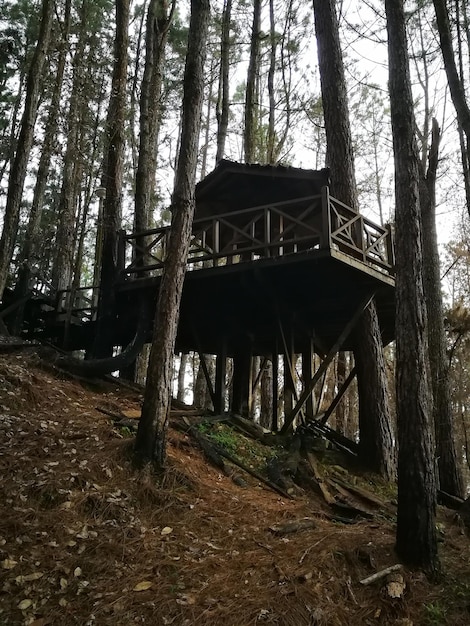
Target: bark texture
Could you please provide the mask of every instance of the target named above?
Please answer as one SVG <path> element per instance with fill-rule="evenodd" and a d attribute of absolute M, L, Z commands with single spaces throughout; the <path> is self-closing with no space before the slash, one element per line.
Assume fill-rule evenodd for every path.
<path fill-rule="evenodd" d="M 208 0 L 192 0 L 184 83 L 183 109 L 181 143 L 176 173 L 172 205 L 172 222 L 167 255 L 156 310 L 153 341 L 150 356 L 143 407 L 135 444 L 136 457 L 141 464 L 153 462 L 160 471 L 165 467 L 166 440 L 171 394 L 172 362 L 179 316 L 181 298 L 195 205 L 195 191 L 198 144 L 203 98 L 205 53 L 210 10 Z"/>
<path fill-rule="evenodd" d="M 339 29 L 334 0 L 314 0 L 315 24 L 327 145 L 327 164 L 330 168 L 332 182 L 331 187 L 332 195 L 357 211 L 358 207 L 353 151 L 345 77 L 339 34 Z M 375 303 L 373 301 L 359 323 L 356 338 L 355 358 L 358 365 L 358 386 L 360 401 L 360 439 L 363 443 L 360 449 L 362 463 L 373 471 L 378 471 L 388 478 L 394 477 L 393 444 L 391 433 L 391 418 L 388 404 L 384 357 Z"/>
<path fill-rule="evenodd" d="M 455 108 L 459 122 L 464 131 L 467 138 L 467 143 L 470 142 L 470 109 L 466 100 L 464 85 L 459 75 L 452 44 L 452 37 L 446 0 L 433 0 L 440 43 L 444 64 L 452 100 Z"/>
<path fill-rule="evenodd" d="M 138 161 L 136 176 L 135 207 L 134 228 L 136 232 L 140 232 L 151 227 L 151 200 L 155 190 L 155 178 L 158 138 L 158 132 L 161 116 L 161 99 L 162 75 L 167 37 L 173 14 L 174 3 L 169 14 L 166 0 L 151 0 L 148 9 L 146 31 L 146 46 L 144 71 L 141 88 L 140 107 L 140 127 Z"/>
<path fill-rule="evenodd" d="M 251 36 L 249 65 L 247 75 L 245 101 L 244 145 L 244 153 L 245 163 L 252 163 L 255 157 L 256 135 L 257 124 L 256 121 L 256 82 L 259 71 L 260 38 L 261 24 L 261 0 L 254 0 L 253 5 L 253 20 Z"/>
<path fill-rule="evenodd" d="M 229 77 L 230 55 L 230 28 L 232 5 L 232 0 L 225 0 L 225 4 L 223 12 L 222 23 L 220 72 L 218 98 L 216 111 L 217 125 L 217 143 L 216 162 L 220 161 L 224 157 L 226 136 L 227 136 L 229 111 Z"/>
<path fill-rule="evenodd" d="M 439 473 L 439 485 L 442 490 L 453 495 L 464 497 L 465 493 L 462 474 L 455 443 L 453 418 L 448 365 L 440 275 L 440 262 L 437 242 L 435 189 L 440 133 L 437 121 L 433 119 L 432 139 L 426 173 L 421 167 L 420 182 L 420 203 L 422 218 L 423 274 L 423 283 L 427 313 L 427 332 L 433 404 L 433 414 L 436 439 L 436 454 Z"/>
<path fill-rule="evenodd" d="M 128 57 L 129 0 L 117 0 L 116 5 L 116 30 L 114 46 L 115 56 L 111 93 L 106 124 L 105 155 L 102 183 L 106 190 L 103 206 L 103 235 L 97 327 L 93 349 L 93 358 L 103 358 L 111 356 L 113 347 L 108 337 L 114 314 L 114 288 L 118 267 L 118 234 L 121 224 L 122 195 L 125 136 L 127 67 Z"/>
<path fill-rule="evenodd" d="M 408 59 L 403 0 L 386 0 L 389 65 L 389 84 L 395 167 L 396 223 L 396 300 L 397 400 L 398 443 L 398 480 L 397 553 L 406 563 L 435 572 L 438 568 L 437 540 L 435 520 L 436 510 L 436 488 L 433 433 L 431 422 L 430 390 L 428 382 L 426 319 L 422 273 L 421 216 L 420 218 L 418 154 L 415 139 L 415 125 Z"/>
<path fill-rule="evenodd" d="M 7 282 L 9 266 L 12 259 L 18 227 L 20 208 L 26 175 L 28 161 L 34 138 L 34 128 L 36 120 L 42 80 L 42 76 L 51 35 L 54 4 L 53 0 L 43 0 L 41 14 L 41 22 L 37 45 L 32 59 L 27 78 L 25 102 L 16 152 L 12 163 L 9 177 L 6 203 L 2 233 L 0 241 L 0 298 L 1 300 Z"/>

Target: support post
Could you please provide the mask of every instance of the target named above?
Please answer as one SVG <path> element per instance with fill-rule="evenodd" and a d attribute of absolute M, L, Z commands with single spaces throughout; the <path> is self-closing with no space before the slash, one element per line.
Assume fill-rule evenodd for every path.
<path fill-rule="evenodd" d="M 302 408 L 306 400 L 312 392 L 316 384 L 327 369 L 333 359 L 335 354 L 339 351 L 344 342 L 351 332 L 359 320 L 365 310 L 372 300 L 374 295 L 373 294 L 366 297 L 362 302 L 351 319 L 346 325 L 337 340 L 332 347 L 323 361 L 315 374 L 308 384 L 305 384 L 305 389 L 296 405 L 290 415 L 286 417 L 285 422 L 281 430 L 281 434 L 285 434 Z"/>
<path fill-rule="evenodd" d="M 324 186 L 321 190 L 322 223 L 322 233 L 320 247 L 322 249 L 331 249 L 331 220 L 330 209 L 329 190 L 328 186 Z"/>
<path fill-rule="evenodd" d="M 226 345 L 226 340 L 224 339 L 221 346 L 220 351 L 216 358 L 216 368 L 215 387 L 215 391 L 213 399 L 213 403 L 215 414 L 222 414 L 225 410 L 226 379 L 227 354 Z"/>
<path fill-rule="evenodd" d="M 309 344 L 309 348 L 302 353 L 302 373 L 303 385 L 305 389 L 306 385 L 311 379 L 313 375 L 313 371 L 312 367 L 313 363 L 313 343 L 311 338 Z M 305 416 L 307 420 L 313 418 L 314 414 L 313 400 L 313 392 L 307 399 L 305 405 Z"/>
<path fill-rule="evenodd" d="M 272 416 L 272 424 L 271 429 L 274 433 L 279 431 L 278 415 L 279 410 L 278 383 L 279 368 L 278 363 L 278 351 L 277 340 L 275 343 L 272 358 Z"/>
<path fill-rule="evenodd" d="M 252 396 L 252 386 L 251 375 L 252 371 L 251 364 L 251 359 L 252 355 L 251 346 L 246 346 L 245 349 L 241 349 L 238 353 L 234 355 L 233 362 L 233 384 L 231 408 L 232 412 L 236 413 L 248 418 L 250 415 Z"/>

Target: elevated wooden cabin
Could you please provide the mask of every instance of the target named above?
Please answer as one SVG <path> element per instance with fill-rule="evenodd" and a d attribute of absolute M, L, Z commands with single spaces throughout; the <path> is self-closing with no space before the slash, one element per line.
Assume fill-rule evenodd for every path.
<path fill-rule="evenodd" d="M 314 171 L 281 166 L 247 165 L 224 160 L 197 185 L 195 219 L 183 295 L 176 350 L 183 352 L 195 351 L 219 356 L 214 403 L 222 411 L 225 357 L 232 356 L 235 364 L 233 410 L 245 410 L 250 392 L 249 363 L 253 355 L 269 357 L 302 353 L 307 361 L 314 352 L 324 357 L 337 351 L 354 349 L 354 323 L 371 297 L 375 296 L 383 340 L 386 345 L 394 337 L 394 266 L 392 233 L 390 228 L 375 224 L 329 195 L 329 170 Z M 124 345 L 131 339 L 137 325 L 139 308 L 136 303 L 143 297 L 154 307 L 163 269 L 169 226 L 138 233 L 122 235 L 120 274 L 116 283 L 116 312 L 114 339 L 116 345 Z M 86 348 L 93 336 L 94 321 L 68 326 L 69 348 Z"/>

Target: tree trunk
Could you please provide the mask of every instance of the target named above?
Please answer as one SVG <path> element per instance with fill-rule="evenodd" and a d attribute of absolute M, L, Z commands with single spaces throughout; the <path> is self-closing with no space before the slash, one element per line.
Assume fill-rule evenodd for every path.
<path fill-rule="evenodd" d="M 116 0 L 116 30 L 114 46 L 114 65 L 110 99 L 106 124 L 106 134 L 105 155 L 102 182 L 106 190 L 103 206 L 103 237 L 98 308 L 98 318 L 93 351 L 93 358 L 104 358 L 110 356 L 113 348 L 109 335 L 114 319 L 114 284 L 117 277 L 118 232 L 121 224 L 121 217 L 124 152 L 125 143 L 126 95 L 128 51 L 129 0 Z"/>
<path fill-rule="evenodd" d="M 87 17 L 88 9 L 86 0 L 83 0 L 80 12 L 80 27 L 73 62 L 73 81 L 67 121 L 67 141 L 63 165 L 62 184 L 59 201 L 59 210 L 57 231 L 55 245 L 55 257 L 52 272 L 52 287 L 55 292 L 71 287 L 74 252 L 74 240 L 77 194 L 76 176 L 77 159 L 79 152 L 78 144 L 80 131 L 80 111 L 83 87 L 85 44 L 87 29 Z"/>
<path fill-rule="evenodd" d="M 20 255 L 20 262 L 26 261 L 30 266 L 36 254 L 38 245 L 40 223 L 51 159 L 56 141 L 59 124 L 59 109 L 67 54 L 69 47 L 71 0 L 67 0 L 65 5 L 63 22 L 61 31 L 62 37 L 59 50 L 59 56 L 53 92 L 48 114 L 48 118 L 44 135 L 44 141 L 39 162 L 31 208 L 23 246 Z"/>
<path fill-rule="evenodd" d="M 245 163 L 252 163 L 255 157 L 255 153 L 257 122 L 257 107 L 255 102 L 256 82 L 259 71 L 260 38 L 261 22 L 261 0 L 254 0 L 253 7 L 253 20 L 251 36 L 250 55 L 246 84 L 245 105 L 244 144 L 244 155 Z"/>
<path fill-rule="evenodd" d="M 346 415 L 344 402 L 346 401 L 344 396 L 342 400 L 338 405 L 335 412 L 335 428 L 337 432 L 343 435 L 346 435 Z M 346 354 L 343 352 L 339 352 L 336 361 L 336 376 L 337 388 L 340 389 L 346 379 Z"/>
<path fill-rule="evenodd" d="M 151 200 L 154 194 L 157 151 L 157 138 L 161 115 L 161 100 L 162 74 L 167 36 L 174 9 L 174 2 L 169 15 L 166 0 L 150 0 L 147 16 L 145 65 L 142 81 L 140 103 L 140 130 L 138 160 L 136 179 L 134 225 L 135 232 L 140 232 L 151 227 Z M 137 241 L 136 246 L 143 243 Z"/>
<path fill-rule="evenodd" d="M 50 40 L 52 24 L 54 2 L 50 0 L 43 0 L 42 6 L 40 31 L 37 44 L 28 74 L 25 103 L 15 157 L 11 166 L 2 233 L 0 241 L 0 300 L 3 296 L 7 280 L 9 267 L 13 254 L 17 232 L 20 208 L 28 161 L 34 138 L 34 128 L 37 114 L 43 71 Z"/>
<path fill-rule="evenodd" d="M 178 375 L 177 400 L 183 402 L 185 401 L 186 387 L 186 368 L 188 361 L 188 353 L 181 353 Z"/>
<path fill-rule="evenodd" d="M 166 437 L 170 406 L 172 361 L 178 322 L 180 305 L 195 206 L 195 191 L 198 141 L 203 101 L 205 53 L 210 10 L 208 0 L 192 0 L 184 83 L 183 109 L 181 142 L 172 202 L 172 222 L 168 250 L 157 303 L 153 338 L 143 405 L 135 445 L 136 457 L 141 464 L 153 462 L 160 471 L 164 469 L 166 454 Z"/>
<path fill-rule="evenodd" d="M 334 0 L 314 0 L 315 27 L 316 32 L 327 145 L 327 165 L 331 168 L 332 195 L 357 211 L 358 207 L 354 167 L 353 148 L 350 125 L 345 76 L 339 36 L 339 29 Z M 392 478 L 394 474 L 391 429 L 391 418 L 387 398 L 384 358 L 375 302 L 372 302 L 360 321 L 358 327 L 355 355 L 358 366 L 358 389 L 360 397 L 361 424 L 360 439 L 366 442 L 360 449 L 362 463 L 373 471 L 381 471 L 386 478 Z M 360 383 L 360 377 L 365 377 L 364 381 Z M 373 439 L 371 433 L 379 437 Z"/>
<path fill-rule="evenodd" d="M 406 563 L 435 572 L 439 567 L 435 518 L 436 514 L 436 487 L 433 436 L 430 415 L 430 391 L 428 383 L 426 328 L 426 314 L 422 275 L 421 219 L 420 215 L 418 154 L 415 139 L 415 125 L 408 60 L 403 0 L 385 0 L 387 22 L 389 65 L 389 84 L 395 165 L 396 223 L 396 334 L 397 370 L 398 473 L 397 553 Z"/>
<path fill-rule="evenodd" d="M 440 133 L 437 121 L 433 119 L 432 138 L 427 173 L 421 167 L 420 184 L 420 205 L 422 218 L 423 282 L 427 313 L 427 333 L 432 393 L 433 391 L 433 413 L 436 438 L 436 453 L 439 472 L 440 489 L 453 495 L 464 497 L 465 493 L 459 458 L 456 451 L 450 391 L 450 386 L 446 345 L 440 275 L 440 264 L 437 240 L 435 208 L 435 189 Z"/>
<path fill-rule="evenodd" d="M 446 0 L 433 0 L 436 15 L 436 19 L 441 49 L 450 92 L 453 103 L 456 110 L 458 120 L 464 131 L 467 138 L 467 144 L 470 144 L 470 109 L 467 102 L 463 83 L 459 76 L 452 45 L 452 37 Z"/>
<path fill-rule="evenodd" d="M 226 137 L 227 137 L 229 110 L 229 78 L 230 56 L 230 26 L 231 20 L 232 0 L 225 0 L 222 21 L 220 73 L 218 97 L 216 112 L 217 124 L 217 143 L 216 162 L 220 161 L 224 157 Z"/>
<path fill-rule="evenodd" d="M 275 143 L 276 143 L 275 124 L 275 98 L 274 81 L 276 65 L 276 59 L 277 39 L 274 10 L 274 0 L 269 0 L 270 30 L 270 63 L 268 73 L 268 86 L 269 108 L 267 143 L 267 163 L 274 164 L 276 156 Z"/>
<path fill-rule="evenodd" d="M 272 362 L 270 359 L 266 364 L 261 375 L 260 386 L 260 425 L 269 430 L 272 428 L 273 402 L 273 367 Z"/>
<path fill-rule="evenodd" d="M 396 460 L 394 454 L 393 439 L 390 416 L 388 410 L 387 386 L 384 382 L 386 376 L 382 342 L 376 314 L 371 314 L 372 310 L 369 306 L 364 313 L 362 322 L 359 326 L 355 338 L 360 347 L 355 351 L 356 359 L 359 403 L 359 456 L 362 463 L 365 459 L 367 468 L 390 479 L 395 477 Z M 377 415 L 386 411 L 387 419 L 381 419 Z M 372 368 L 371 363 L 375 364 Z"/>

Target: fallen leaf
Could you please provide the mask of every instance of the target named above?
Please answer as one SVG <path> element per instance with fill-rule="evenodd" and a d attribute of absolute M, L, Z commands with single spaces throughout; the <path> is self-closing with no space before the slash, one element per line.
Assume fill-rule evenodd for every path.
<path fill-rule="evenodd" d="M 76 567 L 74 571 L 74 576 L 77 577 L 81 576 L 82 572 L 82 569 L 80 567 Z"/>
<path fill-rule="evenodd" d="M 170 534 L 173 530 L 171 527 L 165 526 L 161 531 L 161 535 L 166 535 Z"/>
<path fill-rule="evenodd" d="M 24 599 L 18 604 L 18 608 L 21 610 L 25 610 L 32 606 L 33 603 L 31 599 Z"/>
<path fill-rule="evenodd" d="M 6 570 L 12 569 L 17 565 L 17 561 L 15 561 L 11 559 L 6 559 L 0 562 L 3 569 L 8 569 Z"/>
<path fill-rule="evenodd" d="M 154 584 L 150 581 L 141 581 L 134 586 L 133 591 L 137 592 L 144 591 L 150 589 L 153 585 Z"/>
<path fill-rule="evenodd" d="M 36 572 L 23 576 L 19 576 L 15 578 L 15 582 L 19 584 L 26 582 L 34 581 L 39 579 L 43 577 L 45 573 L 41 572 Z"/>

